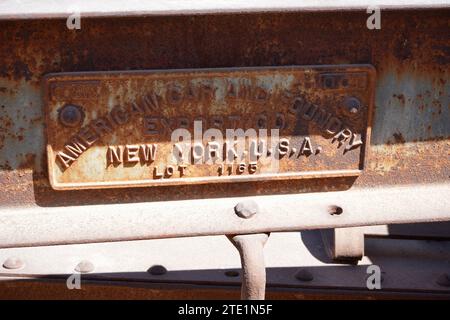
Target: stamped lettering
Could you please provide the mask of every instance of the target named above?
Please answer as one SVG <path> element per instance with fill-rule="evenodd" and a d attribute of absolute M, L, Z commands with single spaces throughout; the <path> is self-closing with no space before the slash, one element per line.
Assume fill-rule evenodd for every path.
<path fill-rule="evenodd" d="M 374 72 L 371 66 L 281 67 L 164 71 L 48 75 L 45 85 L 52 90 L 46 101 L 48 146 L 48 158 L 50 182 L 55 189 L 97 188 L 128 186 L 154 186 L 166 184 L 203 183 L 321 177 L 359 175 L 364 168 L 364 160 L 369 137 L 369 123 L 371 115 Z M 58 113 L 64 105 L 78 105 L 80 124 L 68 126 L 59 120 Z"/>

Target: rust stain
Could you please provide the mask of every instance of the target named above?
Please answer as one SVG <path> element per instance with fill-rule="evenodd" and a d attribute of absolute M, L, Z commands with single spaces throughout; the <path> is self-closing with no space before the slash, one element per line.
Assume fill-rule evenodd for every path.
<path fill-rule="evenodd" d="M 381 30 L 375 32 L 365 28 L 366 16 L 364 12 L 341 12 L 337 17 L 335 12 L 202 15 L 187 17 L 100 18 L 83 20 L 83 29 L 78 32 L 67 30 L 64 19 L 0 21 L 0 100 L 0 182 L 2 186 L 0 206 L 33 203 L 46 206 L 88 203 L 110 203 L 185 199 L 190 198 L 223 197 L 234 195 L 274 194 L 335 190 L 378 185 L 448 181 L 450 164 L 448 155 L 450 131 L 444 120 L 449 116 L 448 88 L 449 78 L 448 9 L 419 11 L 409 10 L 383 11 L 383 25 Z M 292 181 L 235 183 L 226 185 L 183 186 L 148 189 L 128 189 L 57 192 L 51 189 L 47 175 L 42 97 L 38 94 L 43 75 L 54 72 L 160 69 L 306 65 L 371 64 L 376 67 L 378 84 L 391 77 L 395 81 L 410 80 L 416 91 L 410 96 L 401 91 L 394 91 L 403 103 L 402 112 L 423 108 L 416 118 L 405 119 L 404 113 L 384 113 L 397 124 L 408 122 L 409 131 L 392 127 L 382 144 L 370 146 L 367 170 L 358 178 L 340 178 L 312 179 L 306 183 Z M 379 116 L 392 106 L 376 100 L 374 122 L 387 121 Z M 25 97 L 34 103 L 26 107 L 21 104 Z M 372 138 L 381 136 L 382 132 L 372 129 Z M 418 136 L 416 128 L 424 128 L 426 135 Z M 34 162 L 26 158 L 26 154 L 34 154 Z M 432 110 L 436 113 L 426 118 L 426 111 Z M 441 87 L 434 93 L 430 87 Z M 17 131 L 21 127 L 25 128 L 24 132 Z M 376 87 L 383 92 L 384 87 Z"/>
<path fill-rule="evenodd" d="M 403 133 L 398 132 L 397 133 L 393 133 L 395 134 L 393 135 L 396 143 L 405 143 L 406 141 L 402 134 Z"/>
<path fill-rule="evenodd" d="M 393 96 L 399 100 L 402 106 L 406 105 L 405 104 L 405 96 L 402 94 L 394 94 Z"/>
<path fill-rule="evenodd" d="M 18 168 L 20 172 L 22 168 L 23 169 L 33 168 L 36 158 L 36 154 L 35 154 L 27 153 L 24 158 L 20 163 L 18 167 Z M 23 174 L 22 175 L 23 177 Z"/>

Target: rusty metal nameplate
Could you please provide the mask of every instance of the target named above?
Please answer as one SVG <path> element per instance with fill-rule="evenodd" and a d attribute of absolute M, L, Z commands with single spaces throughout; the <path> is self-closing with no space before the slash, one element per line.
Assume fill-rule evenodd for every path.
<path fill-rule="evenodd" d="M 44 80 L 46 111 L 48 167 L 50 182 L 54 189 L 71 189 L 192 184 L 282 179 L 357 176 L 363 171 L 369 137 L 375 74 L 373 67 L 366 65 L 337 65 L 333 66 L 306 66 L 143 71 L 67 73 L 47 75 Z"/>

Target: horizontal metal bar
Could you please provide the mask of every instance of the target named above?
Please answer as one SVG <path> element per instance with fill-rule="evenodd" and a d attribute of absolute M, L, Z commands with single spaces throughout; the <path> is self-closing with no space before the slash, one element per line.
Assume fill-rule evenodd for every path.
<path fill-rule="evenodd" d="M 358 189 L 337 192 L 260 196 L 250 198 L 259 206 L 259 212 L 249 219 L 239 218 L 234 211 L 234 206 L 244 198 L 225 198 L 127 204 L 56 207 L 5 208 L 0 210 L 0 247 L 34 246 L 41 245 L 99 242 L 225 234 L 243 234 L 264 232 L 301 230 L 386 224 L 443 221 L 450 220 L 450 184 L 434 184 L 432 185 L 412 185 L 386 188 Z"/>
<path fill-rule="evenodd" d="M 60 299 L 88 289 L 88 281 L 98 281 L 106 285 L 143 284 L 158 284 L 158 289 L 167 292 L 174 285 L 198 285 L 218 288 L 224 286 L 237 290 L 242 278 L 239 255 L 229 240 L 223 236 L 211 236 L 171 239 L 56 246 L 0 249 L 0 299 L 15 297 L 25 298 L 34 292 L 34 298 L 45 298 L 52 296 Z M 305 232 L 294 232 L 272 233 L 264 247 L 268 298 L 272 297 L 271 288 L 290 288 L 300 294 L 304 294 L 306 290 L 327 290 L 327 295 L 333 295 L 339 290 L 346 290 L 347 295 L 359 293 L 363 295 L 400 292 L 414 294 L 435 294 L 450 295 L 450 287 L 439 285 L 439 279 L 444 275 L 449 273 L 448 264 L 450 257 L 450 241 L 422 241 L 372 238 L 366 239 L 366 254 L 357 266 L 333 262 L 324 258 L 324 249 L 319 232 Z M 43 281 L 52 279 L 60 281 L 63 286 L 63 292 L 46 289 L 45 285 L 30 291 L 23 289 L 25 279 Z M 91 271 L 81 273 L 81 290 L 67 290 L 66 281 L 82 261 L 91 267 Z M 379 265 L 382 275 L 381 290 L 368 290 L 366 280 L 368 275 L 367 268 L 373 264 Z M 22 262 L 23 267 L 19 269 L 5 269 L 1 265 L 13 257 Z M 115 292 L 115 298 L 122 297 L 128 299 L 123 287 Z M 198 294 L 192 293 L 192 297 L 199 298 Z M 216 293 L 210 297 L 218 298 Z M 35 293 L 42 290 L 42 294 Z"/>
<path fill-rule="evenodd" d="M 274 0 L 224 0 L 220 1 L 190 0 L 155 0 L 151 1 L 129 0 L 124 7 L 123 1 L 116 0 L 100 1 L 66 0 L 43 0 L 39 1 L 27 0 L 3 0 L 0 4 L 0 19 L 61 18 L 65 18 L 74 13 L 78 13 L 85 17 L 112 16 L 167 15 L 176 15 L 218 13 L 231 13 L 280 11 L 309 11 L 365 9 L 371 6 L 394 9 L 399 8 L 421 8 L 448 7 L 449 3 L 445 0 L 375 0 L 371 1 L 351 0 L 305 0 L 301 1 L 291 0 L 278 1 Z"/>

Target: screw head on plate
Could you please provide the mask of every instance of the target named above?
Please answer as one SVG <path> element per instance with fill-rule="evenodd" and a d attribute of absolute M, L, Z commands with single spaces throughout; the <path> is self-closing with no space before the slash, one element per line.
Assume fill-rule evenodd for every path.
<path fill-rule="evenodd" d="M 84 113 L 81 108 L 81 107 L 75 105 L 69 104 L 65 104 L 59 111 L 59 120 L 62 125 L 68 127 L 74 127 L 79 126 L 82 122 L 84 118 Z"/>
<path fill-rule="evenodd" d="M 3 263 L 3 267 L 6 269 L 19 269 L 23 267 L 24 266 L 24 262 L 19 258 L 15 257 L 10 257 Z"/>
<path fill-rule="evenodd" d="M 235 212 L 239 217 L 247 219 L 252 217 L 254 215 L 259 211 L 259 208 L 256 202 L 252 200 L 245 200 L 243 201 L 238 203 L 234 208 Z"/>
<path fill-rule="evenodd" d="M 348 111 L 349 112 L 352 114 L 356 114 L 360 111 L 361 107 L 361 103 L 360 100 L 354 97 L 348 97 L 344 100 L 344 104 Z"/>
<path fill-rule="evenodd" d="M 75 271 L 82 273 L 88 273 L 93 271 L 94 270 L 94 266 L 93 263 L 87 260 L 83 260 L 75 267 Z"/>

